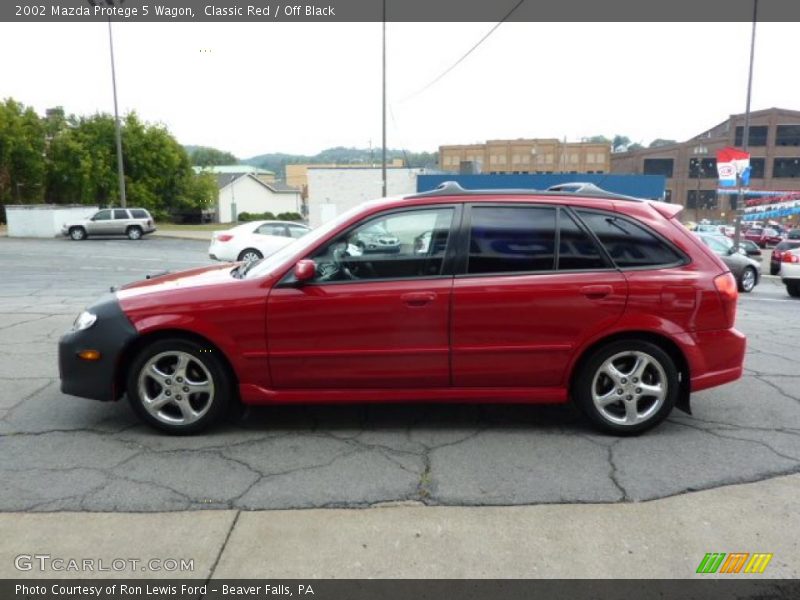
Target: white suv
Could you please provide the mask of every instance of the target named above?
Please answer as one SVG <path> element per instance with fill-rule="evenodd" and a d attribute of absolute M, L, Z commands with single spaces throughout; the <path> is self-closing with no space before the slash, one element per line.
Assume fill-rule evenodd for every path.
<path fill-rule="evenodd" d="M 111 208 L 99 210 L 89 219 L 62 224 L 62 234 L 76 241 L 84 240 L 91 235 L 105 236 L 124 235 L 133 240 L 141 239 L 143 235 L 156 231 L 153 219 L 147 210 L 140 208 Z"/>

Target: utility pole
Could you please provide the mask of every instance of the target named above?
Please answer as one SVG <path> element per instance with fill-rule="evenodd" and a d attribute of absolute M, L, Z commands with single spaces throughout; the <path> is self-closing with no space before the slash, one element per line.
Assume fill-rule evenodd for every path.
<path fill-rule="evenodd" d="M 123 161 L 120 120 L 119 121 L 117 94 L 114 53 L 111 18 L 109 16 L 108 25 L 111 64 L 115 122 L 117 162 L 120 198 L 120 207 L 126 208 L 126 198 Z"/>
<path fill-rule="evenodd" d="M 382 45 L 382 196 L 386 198 L 387 194 L 387 129 L 386 125 L 387 121 L 386 80 L 386 0 L 383 0 Z"/>
<path fill-rule="evenodd" d="M 751 95 L 753 74 L 754 56 L 758 4 L 758 0 L 754 0 L 753 9 L 753 20 L 752 25 L 749 70 L 746 103 L 745 120 L 743 130 L 743 150 L 747 153 L 749 145 L 750 112 L 751 104 Z M 737 176 L 738 190 L 736 216 L 734 226 L 734 247 L 738 248 L 741 236 L 741 228 L 744 200 L 744 194 L 740 178 Z"/>

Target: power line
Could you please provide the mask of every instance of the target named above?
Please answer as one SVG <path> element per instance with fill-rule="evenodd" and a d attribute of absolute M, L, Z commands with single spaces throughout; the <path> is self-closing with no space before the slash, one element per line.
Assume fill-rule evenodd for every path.
<path fill-rule="evenodd" d="M 454 69 L 462 62 L 496 31 L 526 0 L 519 0 L 503 18 L 463 55 L 454 63 L 424 87 L 408 96 L 400 102 L 404 102 L 419 95 L 434 85 Z"/>

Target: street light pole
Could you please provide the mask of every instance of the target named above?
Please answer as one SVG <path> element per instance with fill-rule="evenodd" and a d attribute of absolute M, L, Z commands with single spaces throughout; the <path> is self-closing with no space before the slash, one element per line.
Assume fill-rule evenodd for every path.
<path fill-rule="evenodd" d="M 387 197 L 387 128 L 386 79 L 386 0 L 383 0 L 382 45 L 382 196 Z"/>
<path fill-rule="evenodd" d="M 748 79 L 746 103 L 745 120 L 743 130 L 743 150 L 747 153 L 749 145 L 750 112 L 751 104 L 751 97 L 753 73 L 756 28 L 758 9 L 758 0 L 754 0 L 753 9 L 753 16 Z M 734 247 L 738 248 L 741 236 L 741 227 L 744 199 L 744 194 L 740 179 L 737 177 L 738 188 L 736 217 L 734 224 Z"/>
<path fill-rule="evenodd" d="M 118 174 L 119 183 L 120 205 L 122 208 L 126 208 L 126 197 L 121 136 L 121 129 L 118 111 L 117 90 L 116 81 L 114 51 L 113 42 L 111 17 L 109 17 L 108 24 L 110 53 L 112 76 L 113 99 L 114 103 L 115 126 L 116 146 Z"/>

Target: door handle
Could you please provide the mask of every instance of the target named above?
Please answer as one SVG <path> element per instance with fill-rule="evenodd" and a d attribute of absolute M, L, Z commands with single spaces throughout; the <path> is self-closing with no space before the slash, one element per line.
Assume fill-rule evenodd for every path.
<path fill-rule="evenodd" d="M 588 285 L 580 288 L 581 293 L 589 299 L 601 299 L 611 294 L 614 291 L 610 285 Z"/>
<path fill-rule="evenodd" d="M 437 298 L 437 294 L 433 292 L 412 292 L 401 295 L 401 300 L 407 305 L 411 307 L 420 307 L 429 304 Z"/>

